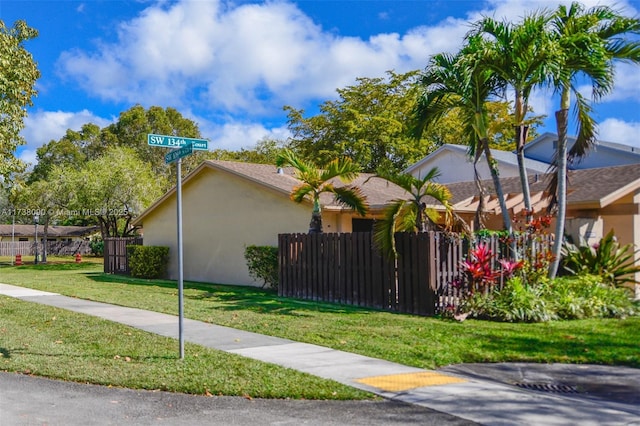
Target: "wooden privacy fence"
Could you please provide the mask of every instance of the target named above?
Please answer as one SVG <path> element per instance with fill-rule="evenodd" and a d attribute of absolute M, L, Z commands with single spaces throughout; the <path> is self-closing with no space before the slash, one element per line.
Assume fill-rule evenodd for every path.
<path fill-rule="evenodd" d="M 134 237 L 120 238 L 113 237 L 104 239 L 104 273 L 126 274 L 125 275 L 130 273 L 127 256 L 126 247 L 128 245 L 142 245 L 144 240 L 140 237 Z"/>
<path fill-rule="evenodd" d="M 88 241 L 83 240 L 81 241 L 72 241 L 68 242 L 64 241 L 49 241 L 46 243 L 47 251 L 47 255 L 62 256 L 70 256 L 79 253 L 82 255 L 86 255 L 91 253 L 91 249 Z M 35 256 L 35 243 L 32 241 L 24 241 L 6 242 L 0 242 L 0 256 L 14 256 L 18 254 L 25 256 Z M 43 252 L 42 248 L 42 243 L 38 243 L 38 252 L 40 256 Z"/>
<path fill-rule="evenodd" d="M 318 234 L 279 234 L 279 282 L 278 291 L 280 296 L 292 297 L 382 309 L 396 312 L 423 315 L 430 315 L 458 305 L 466 291 L 460 265 L 469 253 L 470 241 L 457 235 L 434 232 L 421 233 L 400 233 L 396 235 L 397 259 L 386 259 L 372 243 L 372 233 Z M 551 244 L 549 239 L 533 242 L 520 236 L 512 243 L 519 253 L 541 253 Z M 489 246 L 493 252 L 508 258 L 509 248 L 496 237 L 479 240 Z M 494 267 L 499 268 L 496 257 Z"/>

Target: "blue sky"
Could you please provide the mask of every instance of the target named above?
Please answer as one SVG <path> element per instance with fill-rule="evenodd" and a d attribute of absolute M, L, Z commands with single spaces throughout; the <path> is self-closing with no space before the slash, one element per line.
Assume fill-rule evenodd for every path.
<path fill-rule="evenodd" d="M 203 137 L 209 139 L 211 148 L 237 149 L 251 146 L 264 137 L 284 139 L 288 134 L 283 106 L 288 105 L 311 112 L 323 101 L 335 98 L 337 89 L 354 83 L 357 77 L 382 77 L 388 69 L 402 72 L 424 68 L 431 54 L 458 51 L 469 23 L 485 15 L 517 21 L 528 11 L 543 8 L 555 8 L 559 1 L 547 0 L 430 1 L 426 0 L 350 1 L 309 0 L 269 2 L 209 0 L 182 1 L 120 0 L 51 1 L 1 0 L 0 18 L 10 27 L 16 19 L 24 19 L 41 34 L 25 45 L 38 62 L 42 75 L 36 86 L 39 93 L 30 109 L 23 134 L 29 143 L 17 152 L 26 161 L 33 161 L 38 147 L 65 134 L 67 128 L 76 129 L 89 122 L 104 126 L 116 120 L 119 114 L 134 105 L 172 107 L 198 123 Z M 595 107 L 595 115 L 600 124 L 600 139 L 640 147 L 640 68 L 622 65 L 617 68 L 615 91 Z M 536 112 L 552 117 L 557 105 L 552 93 L 535 93 L 532 104 Z M 584 5 L 611 4 L 629 16 L 639 16 L 640 1 L 588 1 Z M 556 123 L 549 117 L 542 131 L 554 131 Z"/>

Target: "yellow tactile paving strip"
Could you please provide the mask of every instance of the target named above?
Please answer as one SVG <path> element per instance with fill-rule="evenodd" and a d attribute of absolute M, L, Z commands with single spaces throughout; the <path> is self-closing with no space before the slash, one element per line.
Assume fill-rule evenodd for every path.
<path fill-rule="evenodd" d="M 381 390 L 395 392 L 408 390 L 421 387 L 441 385 L 466 382 L 466 380 L 456 377 L 446 375 L 434 372 L 424 371 L 426 372 L 409 373 L 393 375 L 378 376 L 356 379 L 357 382 L 381 389 Z"/>

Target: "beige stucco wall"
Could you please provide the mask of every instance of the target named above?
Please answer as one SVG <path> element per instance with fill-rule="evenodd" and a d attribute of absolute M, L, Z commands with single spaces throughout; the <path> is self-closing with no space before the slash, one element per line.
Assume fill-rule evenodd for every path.
<path fill-rule="evenodd" d="M 266 189 L 229 174 L 210 169 L 206 169 L 183 185 L 182 193 L 183 205 L 183 232 L 184 280 L 245 285 L 260 285 L 249 276 L 243 251 L 247 245 L 277 245 L 277 234 L 282 233 L 304 233 L 308 231 L 312 205 L 306 203 L 300 204 L 290 201 L 286 195 Z M 169 275 L 171 279 L 177 279 L 178 265 L 177 259 L 176 198 L 174 194 L 143 219 L 144 245 L 162 245 L 170 247 Z"/>
<path fill-rule="evenodd" d="M 569 217 L 568 214 L 565 223 L 565 233 L 572 238 L 574 244 L 579 245 L 583 242 L 590 245 L 598 243 L 608 230 L 604 232 L 604 221 L 602 217 L 594 215 L 593 217 Z"/>

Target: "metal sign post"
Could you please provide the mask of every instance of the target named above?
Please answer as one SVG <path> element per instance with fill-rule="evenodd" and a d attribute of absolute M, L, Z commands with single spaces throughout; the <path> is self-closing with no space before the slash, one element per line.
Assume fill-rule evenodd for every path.
<path fill-rule="evenodd" d="M 182 195 L 181 186 L 182 182 L 181 175 L 181 165 L 182 159 L 179 157 L 176 163 L 177 167 L 176 189 L 177 207 L 177 232 L 178 254 L 178 287 L 179 321 L 179 347 L 180 359 L 184 359 L 184 337 L 183 328 L 184 322 L 183 299 L 183 251 L 182 228 Z"/>
<path fill-rule="evenodd" d="M 176 148 L 165 155 L 165 164 L 176 162 L 176 173 L 177 235 L 178 257 L 178 280 L 179 336 L 179 351 L 180 359 L 184 359 L 184 335 L 183 282 L 184 275 L 183 262 L 182 212 L 182 187 L 181 168 L 182 158 L 192 154 L 194 149 L 204 150 L 208 150 L 208 141 L 199 139 L 184 138 L 171 136 L 148 134 L 148 145 L 171 148 Z"/>

